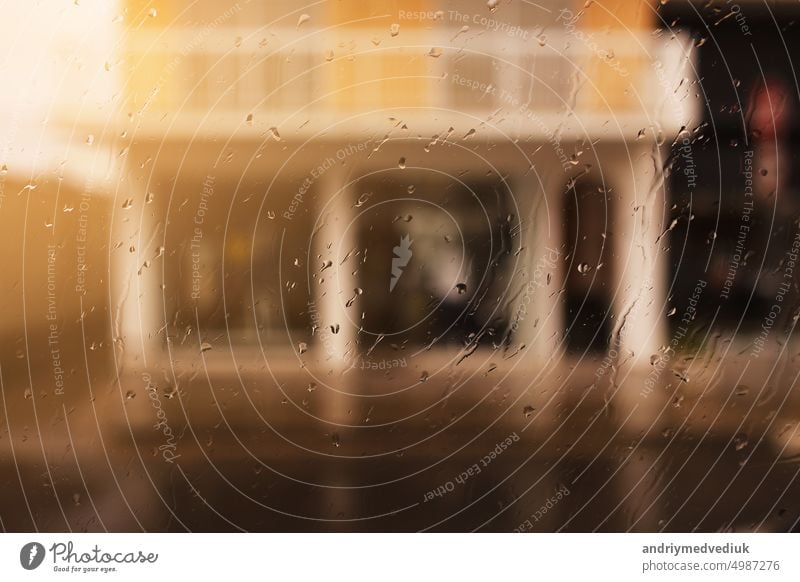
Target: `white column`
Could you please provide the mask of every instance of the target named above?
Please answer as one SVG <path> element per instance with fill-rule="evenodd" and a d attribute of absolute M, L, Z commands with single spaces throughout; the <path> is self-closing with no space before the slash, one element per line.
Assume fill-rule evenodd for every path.
<path fill-rule="evenodd" d="M 521 245 L 526 249 L 521 253 L 519 274 L 515 279 L 523 290 L 510 311 L 514 345 L 526 344 L 529 355 L 542 365 L 559 360 L 562 354 L 561 344 L 564 316 L 562 303 L 563 273 L 563 225 L 562 190 L 566 179 L 561 175 L 543 175 L 540 183 L 536 176 L 532 174 L 518 182 L 514 193 L 523 216 Z"/>
<path fill-rule="evenodd" d="M 659 250 L 657 241 L 664 229 L 664 191 L 660 175 L 661 161 L 654 159 L 650 146 L 631 147 L 628 143 L 628 148 L 613 152 L 609 158 L 615 162 L 610 173 L 611 186 L 617 194 L 613 199 L 613 221 L 614 275 L 616 283 L 614 290 L 614 328 L 618 342 L 617 349 L 623 359 L 628 359 L 638 367 L 650 366 L 650 358 L 666 341 L 665 301 L 666 269 L 665 252 Z"/>
<path fill-rule="evenodd" d="M 556 422 L 563 392 L 555 395 L 552 371 L 561 369 L 564 356 L 562 342 L 564 328 L 563 283 L 563 221 L 562 192 L 566 179 L 559 166 L 557 171 L 542 172 L 541 181 L 532 173 L 520 179 L 514 192 L 522 217 L 522 233 L 520 243 L 525 249 L 520 255 L 514 280 L 514 291 L 522 287 L 518 298 L 511 307 L 512 349 L 517 349 L 522 343 L 526 346 L 525 357 L 516 367 L 521 388 L 529 390 L 524 402 L 538 410 L 537 425 L 540 429 L 547 424 Z"/>
<path fill-rule="evenodd" d="M 660 159 L 654 161 L 652 148 L 645 145 L 633 148 L 628 143 L 628 149 L 612 151 L 608 158 L 614 163 L 609 169 L 610 185 L 618 195 L 613 198 L 612 244 L 614 251 L 615 297 L 613 303 L 614 319 L 611 348 L 617 351 L 616 392 L 613 409 L 618 422 L 625 422 L 624 431 L 635 434 L 657 430 L 657 419 L 664 404 L 663 392 L 644 390 L 652 369 L 651 358 L 667 341 L 667 327 L 665 311 L 666 287 L 666 253 L 658 248 L 658 238 L 664 231 L 664 191 L 658 168 L 662 167 Z"/>
<path fill-rule="evenodd" d="M 320 179 L 317 192 L 320 202 L 317 214 L 319 222 L 314 236 L 311 274 L 316 274 L 312 282 L 313 303 L 317 306 L 316 322 L 319 327 L 315 333 L 314 347 L 319 364 L 336 372 L 342 372 L 357 355 L 356 340 L 359 322 L 355 319 L 355 310 L 346 308 L 346 304 L 354 295 L 358 282 L 354 274 L 356 263 L 361 258 L 353 253 L 356 243 L 356 228 L 352 221 L 355 216 L 351 191 L 345 182 L 346 174 L 337 167 L 330 170 Z"/>
<path fill-rule="evenodd" d="M 137 186 L 135 181 L 128 176 L 123 179 L 125 186 L 118 192 L 114 201 L 111 241 L 122 244 L 116 248 L 112 248 L 110 256 L 111 320 L 118 366 L 127 373 L 159 367 L 162 355 L 162 334 L 159 323 L 163 318 L 160 312 L 161 296 L 160 259 L 156 259 L 160 242 L 158 235 L 157 205 L 146 203 L 146 192 Z"/>
<path fill-rule="evenodd" d="M 316 275 L 312 280 L 313 300 L 317 310 L 313 320 L 317 327 L 312 348 L 319 375 L 325 379 L 326 387 L 317 389 L 325 403 L 324 417 L 332 440 L 348 441 L 350 430 L 336 425 L 354 423 L 354 416 L 349 412 L 358 408 L 357 396 L 349 396 L 358 388 L 358 371 L 346 371 L 358 357 L 356 342 L 358 327 L 357 312 L 354 307 L 347 309 L 346 304 L 353 297 L 358 284 L 354 271 L 362 257 L 353 253 L 356 243 L 354 198 L 346 182 L 347 174 L 338 166 L 329 170 L 318 182 L 316 192 L 319 203 L 313 215 L 319 219 L 312 245 L 312 273 Z M 328 487 L 319 489 L 319 512 L 331 520 L 340 514 L 351 518 L 356 508 L 353 490 Z M 320 481 L 329 485 L 345 483 L 348 476 L 340 472 L 342 464 L 326 460 L 324 467 L 319 473 Z M 330 528 L 340 529 L 347 526 L 342 524 Z"/>

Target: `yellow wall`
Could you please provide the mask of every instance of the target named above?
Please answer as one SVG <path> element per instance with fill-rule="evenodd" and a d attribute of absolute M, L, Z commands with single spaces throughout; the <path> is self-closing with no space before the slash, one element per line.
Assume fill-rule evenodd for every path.
<path fill-rule="evenodd" d="M 588 34 L 593 34 L 601 48 L 615 52 L 612 60 L 598 55 L 591 56 L 586 71 L 596 88 L 591 91 L 591 106 L 602 111 L 610 110 L 621 111 L 638 108 L 638 100 L 630 88 L 631 82 L 638 87 L 646 70 L 648 55 L 639 47 L 634 35 L 646 35 L 654 29 L 656 19 L 655 15 L 656 3 L 652 0 L 592 0 L 588 2 L 578 0 L 575 12 L 582 11 L 580 20 L 581 28 Z M 607 35 L 614 35 L 612 41 Z M 622 54 L 629 51 L 634 54 Z"/>

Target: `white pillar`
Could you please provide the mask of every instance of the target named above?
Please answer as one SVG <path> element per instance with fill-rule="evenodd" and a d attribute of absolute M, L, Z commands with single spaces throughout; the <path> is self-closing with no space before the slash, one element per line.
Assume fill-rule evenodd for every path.
<path fill-rule="evenodd" d="M 520 266 L 517 285 L 522 285 L 522 292 L 510 311 L 514 345 L 526 344 L 529 355 L 541 365 L 558 361 L 563 354 L 561 345 L 564 317 L 562 302 L 563 274 L 563 225 L 562 190 L 566 179 L 561 175 L 541 175 L 541 183 L 532 172 L 517 183 L 514 193 L 521 208 L 522 216 L 522 239 L 520 243 L 525 249 L 520 256 Z"/>
<path fill-rule="evenodd" d="M 615 285 L 613 306 L 614 318 L 611 349 L 616 350 L 617 369 L 615 375 L 614 414 L 620 422 L 625 422 L 624 430 L 629 433 L 640 434 L 655 431 L 656 421 L 664 404 L 661 392 L 645 390 L 651 368 L 651 358 L 667 341 L 665 306 L 666 292 L 666 253 L 658 248 L 658 239 L 664 230 L 664 189 L 659 170 L 662 166 L 660 159 L 654 159 L 652 148 L 645 145 L 634 147 L 627 143 L 627 148 L 613 151 L 608 158 L 614 162 L 609 171 L 610 185 L 618 195 L 613 197 L 613 230 L 612 237 Z"/>
<path fill-rule="evenodd" d="M 613 304 L 615 337 L 618 341 L 616 348 L 624 361 L 628 359 L 638 367 L 650 366 L 650 357 L 666 342 L 665 300 L 666 270 L 665 253 L 658 248 L 658 239 L 664 229 L 664 190 L 660 174 L 661 161 L 654 158 L 650 146 L 633 147 L 629 143 L 627 148 L 612 153 L 614 165 L 609 173 L 610 185 L 618 195 L 613 197 L 613 235 L 615 287 Z"/>
<path fill-rule="evenodd" d="M 127 373 L 159 367 L 162 354 L 161 307 L 161 295 L 160 260 L 157 256 L 160 243 L 157 211 L 158 205 L 146 203 L 146 191 L 138 186 L 128 174 L 123 179 L 125 187 L 120 189 L 114 201 L 111 241 L 121 245 L 112 249 L 110 255 L 111 321 L 118 366 Z"/>
<path fill-rule="evenodd" d="M 319 326 L 315 333 L 314 347 L 318 361 L 323 367 L 342 372 L 357 355 L 356 340 L 359 322 L 355 318 L 355 310 L 346 308 L 347 303 L 354 295 L 359 282 L 353 273 L 361 257 L 352 252 L 355 248 L 356 230 L 352 221 L 355 216 L 350 188 L 345 182 L 345 175 L 340 168 L 332 168 L 321 178 L 318 187 L 319 207 L 317 211 L 318 222 L 314 236 L 312 251 L 312 296 L 317 309 L 314 322 Z"/>
<path fill-rule="evenodd" d="M 357 388 L 356 371 L 346 372 L 358 356 L 356 341 L 358 329 L 357 310 L 353 307 L 347 309 L 346 304 L 354 296 L 358 283 L 354 273 L 363 256 L 354 254 L 356 240 L 354 198 L 346 182 L 347 174 L 338 166 L 329 170 L 317 183 L 317 197 L 319 205 L 314 214 L 319 221 L 315 228 L 312 250 L 312 297 L 317 310 L 313 317 L 316 328 L 312 349 L 318 372 L 325 382 L 325 386 L 317 389 L 325 403 L 323 416 L 326 420 L 331 440 L 346 447 L 351 429 L 339 426 L 354 424 L 354 415 L 350 412 L 358 410 L 357 396 L 350 396 Z M 341 472 L 342 463 L 328 460 L 319 472 L 319 481 L 329 486 L 319 489 L 320 514 L 329 519 L 335 519 L 339 515 L 349 519 L 357 509 L 354 499 L 354 490 L 334 487 L 347 481 L 348 475 Z M 332 525 L 331 530 L 347 529 L 346 524 Z"/>
<path fill-rule="evenodd" d="M 553 392 L 557 385 L 552 380 L 554 371 L 563 366 L 564 353 L 562 344 L 564 324 L 563 288 L 564 284 L 563 263 L 563 221 L 562 192 L 566 179 L 559 167 L 557 172 L 547 172 L 537 176 L 533 172 L 521 178 L 514 191 L 522 217 L 522 239 L 519 244 L 526 248 L 520 255 L 514 280 L 514 290 L 523 288 L 511 308 L 512 349 L 525 345 L 525 358 L 517 367 L 522 387 L 528 391 L 524 401 L 537 410 L 537 427 L 557 421 L 563 393 L 557 394 Z"/>

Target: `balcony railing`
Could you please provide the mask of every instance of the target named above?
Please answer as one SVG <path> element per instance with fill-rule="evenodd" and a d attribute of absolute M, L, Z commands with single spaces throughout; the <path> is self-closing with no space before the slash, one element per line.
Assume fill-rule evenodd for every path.
<path fill-rule="evenodd" d="M 592 35 L 560 30 L 538 36 L 464 33 L 457 28 L 415 29 L 394 36 L 386 29 L 331 30 L 222 27 L 214 29 L 151 29 L 129 32 L 116 67 L 125 114 L 135 116 L 143 129 L 202 132 L 204 126 L 246 128 L 267 120 L 270 126 L 309 131 L 328 126 L 330 132 L 375 129 L 366 111 L 388 116 L 398 111 L 419 130 L 470 117 L 500 131 L 545 136 L 557 130 L 562 137 L 612 131 L 632 139 L 645 127 L 672 133 L 696 117 L 697 101 L 692 91 L 693 65 L 689 38 L 665 34 L 618 32 Z M 336 123 L 354 114 L 348 124 Z"/>

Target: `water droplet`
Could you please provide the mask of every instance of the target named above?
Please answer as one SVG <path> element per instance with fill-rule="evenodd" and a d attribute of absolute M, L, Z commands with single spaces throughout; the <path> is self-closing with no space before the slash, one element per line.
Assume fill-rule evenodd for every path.
<path fill-rule="evenodd" d="M 735 394 L 738 396 L 745 396 L 749 393 L 749 389 L 750 388 L 745 385 L 740 385 L 736 387 Z"/>
<path fill-rule="evenodd" d="M 211 344 L 207 342 L 202 342 L 200 348 L 200 352 L 202 353 L 208 351 L 212 349 L 212 345 Z"/>
<path fill-rule="evenodd" d="M 135 392 L 131 391 L 127 391 L 125 396 L 126 398 L 126 400 L 131 400 L 135 398 Z"/>
<path fill-rule="evenodd" d="M 577 267 L 578 274 L 579 273 L 583 275 L 584 275 L 591 271 L 591 267 L 588 264 L 584 263 L 580 263 Z"/>
<path fill-rule="evenodd" d="M 340 439 L 338 435 L 339 434 L 333 433 L 331 437 L 331 439 L 333 446 L 337 448 L 341 447 Z"/>
<path fill-rule="evenodd" d="M 460 295 L 464 294 L 467 290 L 467 285 L 464 283 L 458 283 L 456 286 L 457 293 Z"/>
<path fill-rule="evenodd" d="M 315 382 L 311 382 L 308 384 L 307 391 L 310 393 L 315 391 L 316 389 L 317 384 Z"/>
<path fill-rule="evenodd" d="M 300 15 L 299 20 L 298 18 L 297 26 L 298 28 L 302 25 L 309 21 L 311 19 L 310 15 L 304 13 L 304 14 Z"/>
<path fill-rule="evenodd" d="M 86 138 L 85 143 L 88 145 L 92 145 L 94 142 L 94 135 L 92 134 L 88 134 Z"/>
<path fill-rule="evenodd" d="M 526 405 L 523 409 L 523 413 L 525 417 L 525 418 L 529 418 L 535 411 L 535 407 L 528 405 Z"/>
<path fill-rule="evenodd" d="M 274 220 L 276 216 L 275 212 L 271 210 L 268 210 L 266 214 L 268 220 Z"/>
<path fill-rule="evenodd" d="M 434 48 L 431 48 L 428 54 L 428 56 L 435 58 L 439 57 L 443 54 L 442 49 L 437 47 L 432 47 Z"/>
<path fill-rule="evenodd" d="M 124 201 L 122 205 L 122 209 L 125 210 L 130 209 L 133 205 L 133 201 L 130 197 Z"/>
<path fill-rule="evenodd" d="M 423 371 L 420 376 L 419 381 L 423 383 L 426 382 L 429 378 L 429 374 L 427 371 Z"/>
<path fill-rule="evenodd" d="M 398 35 L 400 31 L 400 25 L 396 23 L 395 23 L 390 26 L 390 35 L 393 37 L 399 36 Z"/>
<path fill-rule="evenodd" d="M 246 119 L 246 123 L 250 125 L 253 125 L 253 118 L 254 118 L 252 113 L 251 113 L 247 115 Z"/>
<path fill-rule="evenodd" d="M 401 157 L 398 162 L 398 167 L 401 169 L 405 169 L 406 167 L 406 159 L 405 157 Z"/>
<path fill-rule="evenodd" d="M 735 451 L 740 451 L 745 448 L 749 445 L 749 440 L 747 436 L 743 433 L 737 433 L 733 439 Z"/>
<path fill-rule="evenodd" d="M 301 355 L 307 352 L 308 348 L 307 343 L 305 342 L 300 342 L 298 346 L 298 350 Z"/>
<path fill-rule="evenodd" d="M 369 199 L 372 195 L 371 191 L 360 195 L 357 201 L 354 205 L 355 208 L 359 208 L 363 206 Z"/>

